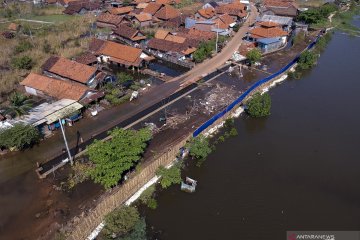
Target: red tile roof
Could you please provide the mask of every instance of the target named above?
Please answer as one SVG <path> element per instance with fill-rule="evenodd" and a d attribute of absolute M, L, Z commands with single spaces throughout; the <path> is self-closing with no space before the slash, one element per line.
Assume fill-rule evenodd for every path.
<path fill-rule="evenodd" d="M 66 78 L 82 83 L 87 83 L 94 75 L 97 70 L 96 68 L 73 61 L 70 60 L 65 58 L 59 57 L 50 57 L 45 63 L 42 67 L 44 71 L 47 71 L 53 73 L 62 77 Z"/>
<path fill-rule="evenodd" d="M 111 14 L 120 15 L 126 14 L 130 12 L 134 9 L 132 6 L 125 6 L 127 7 L 122 7 L 118 8 L 116 7 L 109 9 L 109 11 Z"/>
<path fill-rule="evenodd" d="M 110 24 L 117 26 L 121 24 L 123 22 L 124 18 L 123 16 L 119 16 L 114 14 L 106 13 L 101 13 L 97 18 L 97 22 L 100 22 Z"/>
<path fill-rule="evenodd" d="M 144 22 L 153 20 L 152 19 L 152 15 L 147 13 L 141 13 L 139 14 L 135 14 L 134 17 L 140 22 Z"/>
<path fill-rule="evenodd" d="M 161 4 L 157 4 L 157 3 L 150 2 L 147 6 L 143 11 L 144 13 L 148 13 L 152 15 L 156 15 L 155 14 L 162 6 Z"/>
<path fill-rule="evenodd" d="M 206 9 L 202 9 L 198 10 L 198 12 L 200 15 L 201 16 L 207 19 L 214 17 L 215 15 L 216 14 L 214 9 L 212 8 L 204 8 Z"/>
<path fill-rule="evenodd" d="M 24 86 L 30 87 L 40 91 L 49 96 L 53 97 L 57 99 L 71 99 L 77 101 L 81 99 L 86 93 L 86 92 L 90 90 L 89 88 L 83 85 L 78 83 L 51 78 L 41 75 L 34 73 L 30 73 L 20 84 Z"/>
<path fill-rule="evenodd" d="M 104 41 L 103 45 L 98 49 L 96 54 L 109 56 L 113 61 L 118 62 L 122 64 L 129 65 L 137 66 L 139 65 L 141 61 L 140 56 L 142 54 L 142 50 L 137 48 L 132 47 L 117 43 L 110 41 Z"/>
<path fill-rule="evenodd" d="M 146 39 L 146 38 L 147 37 L 140 33 L 140 31 L 136 29 L 126 25 L 127 24 L 121 24 L 114 32 L 114 34 L 121 37 L 132 40 L 133 41 L 137 41 L 141 40 Z"/>
<path fill-rule="evenodd" d="M 253 38 L 270 38 L 287 36 L 288 34 L 287 32 L 282 30 L 282 29 L 277 27 L 269 28 L 258 27 L 249 31 L 249 32 Z"/>
<path fill-rule="evenodd" d="M 167 20 L 175 18 L 179 16 L 180 16 L 180 12 L 176 9 L 173 7 L 169 5 L 164 5 L 164 6 L 160 8 L 160 10 L 156 12 L 155 17 L 156 17 L 162 20 Z"/>

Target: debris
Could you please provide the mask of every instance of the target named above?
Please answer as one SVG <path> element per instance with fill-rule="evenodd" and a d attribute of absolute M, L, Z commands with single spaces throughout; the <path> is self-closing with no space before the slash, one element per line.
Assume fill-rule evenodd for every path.
<path fill-rule="evenodd" d="M 185 182 L 182 182 L 181 185 L 181 190 L 187 192 L 191 193 L 196 191 L 197 181 L 188 177 L 187 176 Z"/>

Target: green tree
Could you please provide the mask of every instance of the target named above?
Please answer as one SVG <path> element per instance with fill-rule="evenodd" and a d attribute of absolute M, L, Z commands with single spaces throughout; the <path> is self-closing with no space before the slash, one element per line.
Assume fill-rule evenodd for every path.
<path fill-rule="evenodd" d="M 13 92 L 8 98 L 10 105 L 6 107 L 5 108 L 4 115 L 10 114 L 13 118 L 14 117 L 20 116 L 28 113 L 28 111 L 32 108 L 34 101 L 26 96 L 20 93 L 16 92 Z"/>
<path fill-rule="evenodd" d="M 51 53 L 52 52 L 52 48 L 50 44 L 47 40 L 45 40 L 43 46 L 42 50 L 43 50 L 44 53 Z"/>
<path fill-rule="evenodd" d="M 247 112 L 250 116 L 255 117 L 262 117 L 270 115 L 271 103 L 271 99 L 269 94 L 267 93 L 261 94 L 257 92 L 253 96 L 248 102 L 247 105 Z"/>
<path fill-rule="evenodd" d="M 311 51 L 307 50 L 300 55 L 297 66 L 297 70 L 306 70 L 311 68 L 316 64 L 317 60 L 317 54 Z"/>
<path fill-rule="evenodd" d="M 0 147 L 4 147 L 9 149 L 14 147 L 19 150 L 32 146 L 40 140 L 40 134 L 38 130 L 33 127 L 29 125 L 21 124 L 15 124 L 13 127 L 5 129 L 0 131 Z"/>
<path fill-rule="evenodd" d="M 34 63 L 31 57 L 27 56 L 23 56 L 19 57 L 16 57 L 12 58 L 11 63 L 14 68 L 20 69 L 24 69 L 29 70 L 33 67 Z"/>
<path fill-rule="evenodd" d="M 116 74 L 118 83 L 123 83 L 133 79 L 133 77 L 129 74 L 128 74 L 125 72 L 120 72 Z"/>
<path fill-rule="evenodd" d="M 260 50 L 257 48 L 255 48 L 251 50 L 246 54 L 247 59 L 250 61 L 250 64 L 254 64 L 254 63 L 259 61 L 260 60 L 262 55 Z"/>
<path fill-rule="evenodd" d="M 194 51 L 193 58 L 196 63 L 199 63 L 205 60 L 206 58 L 211 56 L 213 51 L 215 50 L 215 42 L 214 40 L 210 40 L 212 41 L 201 42 L 199 46 L 195 52 Z"/>
<path fill-rule="evenodd" d="M 207 139 L 203 136 L 201 135 L 194 138 L 193 137 L 188 145 L 187 143 L 187 148 L 188 146 L 190 150 L 189 152 L 190 156 L 191 156 L 197 159 L 204 159 L 210 154 L 212 150 L 209 143 L 208 139 Z"/>
<path fill-rule="evenodd" d="M 160 183 L 160 184 L 162 187 L 163 188 L 167 188 L 173 184 L 177 184 L 181 183 L 181 166 L 180 164 L 176 164 L 174 165 L 168 169 L 162 166 L 160 166 L 156 173 L 156 175 L 161 176 Z"/>
<path fill-rule="evenodd" d="M 137 131 L 135 130 L 127 130 L 116 128 L 108 133 L 113 137 L 107 141 L 99 141 L 95 140 L 88 148 L 88 154 L 90 161 L 94 163 L 95 167 L 90 172 L 90 176 L 96 183 L 100 183 L 107 189 L 117 185 L 124 172 L 132 168 L 140 159 L 146 147 L 148 142 L 151 138 L 151 132 L 148 128 L 144 128 Z"/>
<path fill-rule="evenodd" d="M 105 216 L 105 225 L 103 231 L 108 238 L 112 238 L 123 235 L 131 231 L 135 226 L 138 222 L 140 218 L 139 212 L 138 212 L 137 208 L 130 206 L 123 206 L 123 207 L 116 209 L 112 212 Z"/>
<path fill-rule="evenodd" d="M 140 195 L 139 200 L 141 203 L 147 206 L 152 209 L 155 209 L 157 207 L 157 203 L 153 196 L 154 196 L 155 190 L 155 185 L 152 185 L 148 188 Z"/>
<path fill-rule="evenodd" d="M 146 223 L 144 218 L 141 218 L 134 226 L 132 231 L 130 233 L 123 237 L 120 237 L 119 240 L 146 240 Z"/>

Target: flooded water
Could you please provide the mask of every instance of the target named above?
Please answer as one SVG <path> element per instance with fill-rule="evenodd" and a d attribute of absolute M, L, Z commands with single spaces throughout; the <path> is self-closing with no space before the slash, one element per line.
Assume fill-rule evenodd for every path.
<path fill-rule="evenodd" d="M 149 229 L 150 239 L 169 239 L 174 240 L 211 239 L 277 240 L 286 239 L 286 230 L 360 230 L 360 153 L 358 149 L 360 133 L 360 103 L 359 99 L 360 83 L 359 79 L 360 71 L 360 39 L 337 33 L 320 59 L 317 66 L 298 80 L 290 80 L 271 90 L 272 102 L 272 115 L 265 119 L 253 119 L 243 116 L 236 120 L 236 125 L 239 135 L 218 145 L 216 151 L 212 153 L 200 168 L 189 162 L 183 174 L 199 181 L 197 191 L 192 194 L 181 192 L 179 184 L 164 191 L 159 191 L 157 198 L 159 207 L 155 210 L 143 210 Z"/>
<path fill-rule="evenodd" d="M 184 73 L 190 69 L 188 69 L 171 63 L 158 60 L 155 61 L 151 62 L 148 67 L 150 69 L 157 72 L 163 73 L 169 76 L 174 77 L 178 76 Z"/>

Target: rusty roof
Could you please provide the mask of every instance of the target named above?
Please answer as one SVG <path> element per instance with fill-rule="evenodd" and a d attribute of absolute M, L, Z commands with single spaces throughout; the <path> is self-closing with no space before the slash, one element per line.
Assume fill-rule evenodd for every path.
<path fill-rule="evenodd" d="M 97 70 L 96 68 L 73 61 L 70 60 L 65 58 L 52 56 L 44 63 L 42 67 L 44 71 L 47 71 L 66 78 L 82 83 L 87 83 L 95 73 Z"/>
<path fill-rule="evenodd" d="M 95 55 L 89 52 L 85 52 L 85 53 L 75 58 L 75 61 L 80 63 L 88 65 L 94 63 L 98 62 L 97 61 L 97 59 Z"/>
<path fill-rule="evenodd" d="M 200 15 L 201 16 L 207 19 L 214 17 L 215 15 L 216 14 L 214 9 L 212 8 L 206 8 L 204 9 L 199 9 L 198 12 Z"/>
<path fill-rule="evenodd" d="M 180 16 L 180 12 L 176 9 L 173 7 L 169 5 L 163 5 L 163 7 L 161 7 L 159 11 L 156 12 L 155 17 L 156 17 L 162 20 L 168 20 Z"/>
<path fill-rule="evenodd" d="M 110 9 L 109 10 L 109 11 L 111 14 L 120 15 L 126 14 L 130 12 L 134 9 L 132 6 L 127 6 L 125 7 L 119 7 L 121 8 L 114 7 Z"/>
<path fill-rule="evenodd" d="M 117 43 L 110 41 L 104 41 L 104 43 L 101 48 L 96 53 L 108 56 L 124 61 L 131 63 L 136 63 L 139 59 L 142 52 L 142 50 L 137 48 L 132 47 Z"/>
<path fill-rule="evenodd" d="M 186 38 L 179 36 L 177 36 L 169 34 L 169 35 L 166 36 L 165 40 L 178 43 L 184 43 L 186 39 Z"/>
<path fill-rule="evenodd" d="M 114 34 L 118 36 L 126 38 L 132 40 L 138 40 L 147 39 L 145 38 L 147 37 L 142 34 L 141 36 L 137 36 L 140 32 L 140 31 L 136 29 L 126 25 L 127 24 L 121 24 L 116 30 L 115 28 Z"/>
<path fill-rule="evenodd" d="M 31 73 L 19 84 L 36 89 L 40 91 L 49 96 L 53 97 L 57 99 L 71 99 L 77 101 L 81 99 L 86 93 L 86 92 L 90 90 L 89 88 L 81 84 L 73 82 L 62 80 L 51 78 L 41 75 L 35 73 Z"/>
<path fill-rule="evenodd" d="M 155 15 L 156 12 L 160 10 L 159 9 L 163 6 L 161 4 L 153 3 L 155 2 L 150 2 L 147 6 L 143 11 L 144 13 L 148 13 L 152 15 Z"/>
<path fill-rule="evenodd" d="M 249 32 L 253 38 L 270 38 L 286 36 L 288 35 L 288 33 L 280 28 L 276 27 L 268 28 L 261 27 L 257 27 L 253 29 L 249 31 Z"/>
<path fill-rule="evenodd" d="M 108 13 L 101 13 L 97 18 L 97 22 L 100 22 L 112 24 L 117 26 L 118 25 L 124 20 L 124 17 L 122 16 L 117 15 Z"/>
<path fill-rule="evenodd" d="M 280 26 L 278 23 L 269 21 L 264 21 L 266 22 L 257 22 L 256 25 L 268 28 Z"/>

